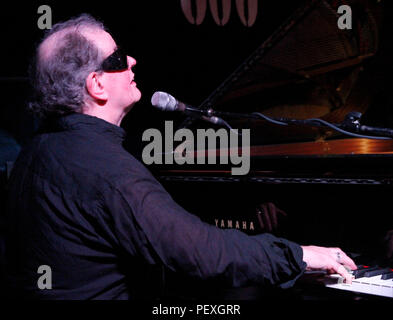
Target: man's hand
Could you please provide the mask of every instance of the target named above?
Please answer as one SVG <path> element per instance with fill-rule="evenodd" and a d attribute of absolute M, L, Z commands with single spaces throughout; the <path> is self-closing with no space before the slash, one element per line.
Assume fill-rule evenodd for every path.
<path fill-rule="evenodd" d="M 268 202 L 269 203 L 263 203 L 257 206 L 257 216 L 261 229 L 265 232 L 272 233 L 278 230 L 279 225 L 278 221 L 280 216 L 282 217 L 286 217 L 287 215 L 285 212 L 277 207 L 272 203 Z"/>
<path fill-rule="evenodd" d="M 357 268 L 353 260 L 346 255 L 340 248 L 329 248 L 314 246 L 302 246 L 303 252 L 303 261 L 306 262 L 308 270 L 325 270 L 329 273 L 337 273 L 345 278 L 345 282 L 349 284 L 352 283 L 352 277 L 346 268 L 348 268 L 352 270 L 356 270 Z"/>

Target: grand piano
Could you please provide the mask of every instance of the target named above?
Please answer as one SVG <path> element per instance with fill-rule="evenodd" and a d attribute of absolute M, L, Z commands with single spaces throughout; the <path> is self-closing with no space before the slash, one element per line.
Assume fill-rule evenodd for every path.
<path fill-rule="evenodd" d="M 391 197 L 393 189 L 393 142 L 391 138 L 381 140 L 347 135 L 330 127 L 298 123 L 285 126 L 278 125 L 262 119 L 237 118 L 226 119 L 232 128 L 251 130 L 251 171 L 245 176 L 233 176 L 228 166 L 218 164 L 196 165 L 154 165 L 148 166 L 179 204 L 205 221 L 220 228 L 235 228 L 249 234 L 265 232 L 258 213 L 261 204 L 269 202 L 286 213 L 286 217 L 281 217 L 275 234 L 303 244 L 340 247 L 352 256 L 359 265 L 393 268 L 392 261 L 385 253 L 385 234 L 393 228 Z M 393 128 L 393 106 L 390 91 L 392 83 L 387 72 L 392 63 L 392 45 L 388 43 L 389 21 L 385 4 L 378 1 L 310 1 L 301 6 L 231 74 L 197 107 L 202 110 L 210 109 L 222 112 L 247 114 L 258 112 L 274 119 L 280 118 L 301 120 L 318 118 L 330 123 L 345 124 L 351 112 L 356 112 L 359 121 L 364 125 L 380 128 Z M 256 299 L 269 295 L 290 296 L 302 299 L 324 297 L 329 290 L 308 291 L 301 280 L 292 290 L 280 291 L 258 288 L 224 289 L 212 283 L 200 283 L 164 269 L 162 291 L 165 296 L 190 299 L 201 297 L 223 297 L 231 299 Z M 351 5 L 353 18 L 352 29 L 342 30 L 337 27 L 337 7 L 343 4 Z M 368 299 L 382 295 L 356 290 L 332 290 L 329 298 Z M 205 128 L 221 128 L 194 117 L 185 117 L 179 127 L 194 130 Z M 386 279 L 386 284 L 393 296 L 393 280 Z"/>

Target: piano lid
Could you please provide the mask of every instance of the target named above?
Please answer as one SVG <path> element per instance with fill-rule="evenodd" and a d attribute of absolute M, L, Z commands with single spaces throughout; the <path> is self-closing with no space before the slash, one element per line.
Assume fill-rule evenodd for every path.
<path fill-rule="evenodd" d="M 383 22 L 382 5 L 370 0 L 354 0 L 352 1 L 311 1 L 299 8 L 217 88 L 200 104 L 199 108 L 243 113 L 260 112 L 270 117 L 299 119 L 318 118 L 334 123 L 341 123 L 349 112 L 356 111 L 363 113 L 362 121 L 368 119 L 375 122 L 375 113 L 369 111 L 384 78 L 376 78 L 383 68 L 379 51 Z M 265 155 L 298 154 L 362 154 L 389 153 L 393 151 L 392 141 L 384 141 L 350 138 L 328 128 L 303 126 L 281 126 L 269 123 L 263 120 L 231 120 L 230 125 L 235 128 L 251 128 L 252 145 L 267 146 L 257 149 L 266 151 Z M 350 5 L 352 10 L 352 29 L 342 30 L 337 26 L 338 17 L 337 8 L 344 4 Z M 183 127 L 204 127 L 203 123 L 190 118 L 183 123 Z M 382 118 L 387 115 L 377 113 L 376 116 Z"/>

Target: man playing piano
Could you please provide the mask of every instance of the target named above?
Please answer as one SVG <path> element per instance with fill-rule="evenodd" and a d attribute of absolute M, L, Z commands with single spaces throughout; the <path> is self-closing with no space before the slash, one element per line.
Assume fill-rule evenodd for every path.
<path fill-rule="evenodd" d="M 7 216 L 6 257 L 8 292 L 22 298 L 55 299 L 126 299 L 139 298 L 132 282 L 139 277 L 140 266 L 163 265 L 172 270 L 199 279 L 220 279 L 228 286 L 237 287 L 249 285 L 273 285 L 285 288 L 293 285 L 306 269 L 321 269 L 340 274 L 349 283 L 352 278 L 346 269 L 356 269 L 355 264 L 341 249 L 299 245 L 290 241 L 267 234 L 249 236 L 237 230 L 223 230 L 207 224 L 177 205 L 149 171 L 122 147 L 125 132 L 120 126 L 122 119 L 142 96 L 134 80 L 133 67 L 137 62 L 121 50 L 100 22 L 88 15 L 83 15 L 53 26 L 39 45 L 33 70 L 33 83 L 37 99 L 30 108 L 45 119 L 43 127 L 21 153 L 14 167 L 10 180 Z M 41 274 L 42 266 L 51 271 L 50 286 L 39 286 Z"/>

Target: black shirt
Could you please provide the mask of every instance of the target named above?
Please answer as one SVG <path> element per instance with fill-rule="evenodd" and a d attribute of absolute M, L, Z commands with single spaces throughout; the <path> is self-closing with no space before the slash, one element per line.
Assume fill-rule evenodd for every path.
<path fill-rule="evenodd" d="M 302 260 L 302 249 L 295 243 L 267 234 L 249 236 L 237 230 L 224 230 L 205 223 L 179 206 L 145 167 L 121 146 L 126 133 L 123 129 L 98 118 L 81 114 L 73 114 L 53 120 L 45 131 L 36 135 L 28 146 L 24 147 L 15 165 L 11 176 L 7 220 L 8 232 L 6 240 L 7 266 L 10 290 L 28 298 L 53 299 L 121 299 L 138 298 L 133 289 L 133 277 L 141 270 L 140 263 L 148 265 L 164 265 L 168 268 L 201 279 L 221 278 L 233 287 L 255 284 L 270 284 L 285 287 L 291 286 L 304 270 L 306 265 Z M 52 288 L 41 290 L 36 283 L 42 275 L 37 270 L 42 265 L 49 266 L 52 273 Z"/>

